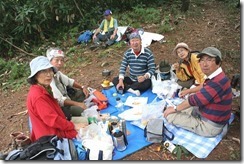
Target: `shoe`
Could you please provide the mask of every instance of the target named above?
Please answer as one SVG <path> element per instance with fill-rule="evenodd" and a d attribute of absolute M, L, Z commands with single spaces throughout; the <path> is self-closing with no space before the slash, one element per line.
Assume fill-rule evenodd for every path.
<path fill-rule="evenodd" d="M 99 47 L 99 44 L 94 44 L 90 46 L 90 50 L 93 50 Z"/>
<path fill-rule="evenodd" d="M 102 46 L 102 48 L 106 49 L 108 46 L 106 43 L 103 43 Z"/>

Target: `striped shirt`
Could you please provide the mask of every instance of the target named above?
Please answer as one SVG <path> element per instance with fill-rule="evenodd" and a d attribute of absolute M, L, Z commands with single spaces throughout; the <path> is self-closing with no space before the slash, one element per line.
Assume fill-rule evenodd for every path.
<path fill-rule="evenodd" d="M 226 124 L 230 118 L 232 105 L 232 91 L 230 83 L 230 80 L 227 78 L 222 70 L 222 68 L 218 68 L 214 73 L 210 75 L 203 85 L 203 88 L 198 92 L 196 94 L 190 95 L 188 100 L 190 105 L 193 106 L 198 106 L 202 116 L 216 123 L 222 124 Z"/>
<path fill-rule="evenodd" d="M 123 60 L 122 60 L 119 72 L 119 77 L 122 78 L 124 77 L 126 72 L 127 66 L 129 66 L 129 76 L 133 81 L 137 81 L 137 77 L 140 76 L 144 76 L 142 75 L 148 74 L 150 78 L 155 72 L 155 63 L 153 53 L 147 48 L 143 48 L 138 56 L 136 56 L 133 50 L 133 49 L 130 48 L 124 53 Z"/>

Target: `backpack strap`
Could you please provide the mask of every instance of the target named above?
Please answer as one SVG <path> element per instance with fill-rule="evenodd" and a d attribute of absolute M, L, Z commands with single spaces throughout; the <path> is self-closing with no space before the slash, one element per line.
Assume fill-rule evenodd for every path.
<path fill-rule="evenodd" d="M 72 160 L 78 160 L 78 154 L 74 143 L 73 140 L 69 139 L 68 138 L 69 148 Z"/>
<path fill-rule="evenodd" d="M 20 153 L 24 150 L 16 149 L 11 151 L 10 151 L 5 159 L 6 160 L 18 160 L 19 158 Z"/>
<path fill-rule="evenodd" d="M 52 136 L 44 136 L 39 139 L 30 145 L 26 148 L 25 148 L 23 152 L 20 153 L 20 159 L 23 160 L 30 160 L 35 159 L 38 157 L 42 157 L 39 155 L 43 155 L 43 157 L 41 158 L 48 159 L 53 159 L 56 153 L 57 152 L 64 153 L 63 150 L 61 150 L 57 148 L 56 147 L 57 144 L 55 143 L 60 139 L 56 136 L 54 135 Z M 46 153 L 45 154 L 45 155 L 42 154 Z"/>

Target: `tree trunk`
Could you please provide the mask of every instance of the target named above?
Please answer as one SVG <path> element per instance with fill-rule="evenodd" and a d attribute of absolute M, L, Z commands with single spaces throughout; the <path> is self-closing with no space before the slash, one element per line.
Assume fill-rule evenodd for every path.
<path fill-rule="evenodd" d="M 189 8 L 190 2 L 190 0 L 181 0 L 182 2 L 181 10 L 182 12 L 186 12 Z"/>

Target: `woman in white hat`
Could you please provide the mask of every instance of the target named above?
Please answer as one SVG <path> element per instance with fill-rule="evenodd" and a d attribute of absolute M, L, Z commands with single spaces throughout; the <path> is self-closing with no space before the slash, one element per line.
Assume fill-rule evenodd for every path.
<path fill-rule="evenodd" d="M 175 69 L 176 73 L 176 75 L 178 79 L 177 83 L 183 87 L 188 89 L 183 90 L 179 93 L 179 97 L 182 97 L 189 94 L 194 93 L 197 91 L 199 91 L 204 81 L 205 74 L 203 73 L 199 64 L 199 60 L 196 53 L 191 52 L 191 50 L 186 43 L 185 43 L 182 42 L 177 44 L 173 51 L 173 55 L 174 54 L 180 58 L 180 61 L 176 63 L 173 64 L 173 68 Z"/>
<path fill-rule="evenodd" d="M 34 141 L 45 135 L 56 135 L 63 138 L 69 138 L 71 139 L 76 137 L 77 133 L 75 125 L 71 122 L 67 120 L 62 110 L 54 97 L 53 97 L 50 85 L 55 71 L 55 68 L 52 66 L 47 58 L 43 56 L 39 56 L 35 58 L 30 62 L 31 75 L 30 75 L 27 80 L 31 85 L 27 97 L 27 107 L 32 126 L 31 133 L 31 140 Z"/>

